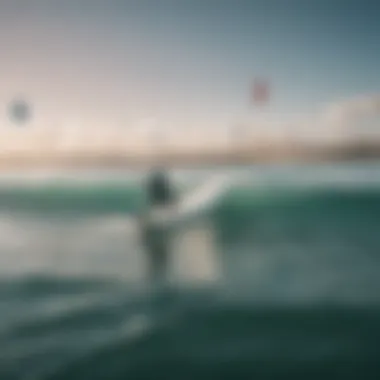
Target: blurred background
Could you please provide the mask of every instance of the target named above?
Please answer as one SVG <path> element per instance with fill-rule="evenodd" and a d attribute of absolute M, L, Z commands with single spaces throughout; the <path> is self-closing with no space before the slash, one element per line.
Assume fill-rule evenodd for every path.
<path fill-rule="evenodd" d="M 380 240 L 378 236 L 380 205 L 380 90 L 378 39 L 380 31 L 377 1 L 185 0 L 1 0 L 0 11 L 0 225 L 0 379 L 78 379 L 273 379 L 294 378 L 375 379 L 379 374 Z M 172 289 L 164 295 L 152 291 L 147 280 L 147 265 L 138 217 L 148 207 L 145 190 L 149 169 L 158 164 L 167 169 L 180 199 L 222 176 L 227 179 L 217 192 L 208 191 L 208 206 L 175 233 L 170 270 Z"/>

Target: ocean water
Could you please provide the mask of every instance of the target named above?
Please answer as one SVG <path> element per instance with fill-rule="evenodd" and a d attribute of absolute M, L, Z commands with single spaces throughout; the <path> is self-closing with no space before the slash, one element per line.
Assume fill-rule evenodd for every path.
<path fill-rule="evenodd" d="M 189 262 L 178 260 L 178 266 L 189 278 L 184 282 L 179 275 L 169 290 L 159 291 L 151 288 L 145 279 L 145 258 L 135 221 L 144 203 L 143 185 L 144 173 L 131 171 L 45 172 L 2 174 L 0 178 L 0 380 L 43 379 L 257 379 L 378 379 L 380 374 L 380 163 L 351 164 L 337 165 L 305 165 L 175 169 L 172 174 L 180 192 L 193 187 L 221 171 L 231 178 L 229 187 L 212 209 L 180 232 L 188 239 L 178 239 L 177 249 L 197 264 L 190 269 Z M 213 237 L 205 242 L 201 236 Z"/>

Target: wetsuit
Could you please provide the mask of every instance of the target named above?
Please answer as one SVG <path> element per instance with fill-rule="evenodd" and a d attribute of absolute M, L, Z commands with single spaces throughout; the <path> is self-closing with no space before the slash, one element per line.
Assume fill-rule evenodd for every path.
<path fill-rule="evenodd" d="M 151 281 L 155 282 L 164 280 L 166 277 L 166 273 L 168 265 L 170 250 L 170 231 L 163 226 L 151 225 L 149 223 L 149 211 L 155 209 L 164 208 L 172 206 L 175 201 L 175 195 L 169 179 L 163 170 L 155 170 L 148 179 L 147 188 L 148 212 L 148 218 L 144 228 L 145 232 L 144 240 L 147 252 L 150 270 L 149 276 Z"/>

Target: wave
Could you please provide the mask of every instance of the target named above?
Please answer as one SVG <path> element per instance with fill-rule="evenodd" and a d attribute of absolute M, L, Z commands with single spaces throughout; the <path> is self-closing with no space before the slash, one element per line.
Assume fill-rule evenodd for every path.
<path fill-rule="evenodd" d="M 49 380 L 102 379 L 210 378 L 233 379 L 239 378 L 278 379 L 288 376 L 294 379 L 330 377 L 338 379 L 376 378 L 379 373 L 378 354 L 380 304 L 378 268 L 380 264 L 378 230 L 380 207 L 380 189 L 373 174 L 378 169 L 370 167 L 365 175 L 352 176 L 352 168 L 302 174 L 284 168 L 280 180 L 277 167 L 271 171 L 251 173 L 251 168 L 234 177 L 233 185 L 194 228 L 215 233 L 217 254 L 222 272 L 221 278 L 210 286 L 177 287 L 171 293 L 153 292 L 144 279 L 144 258 L 134 225 L 134 215 L 144 203 L 141 187 L 136 178 L 127 183 L 108 179 L 104 182 L 60 183 L 26 187 L 20 185 L 0 186 L 0 347 L 0 379 L 21 379 Z M 206 171 L 189 182 L 182 181 L 183 188 L 198 183 L 211 173 Z M 189 249 L 195 255 L 195 242 Z"/>
<path fill-rule="evenodd" d="M 42 347 L 36 344 L 32 355 L 33 361 L 18 357 L 20 379 L 26 373 L 40 379 L 99 379 L 110 378 L 115 380 L 127 378 L 152 379 L 162 376 L 169 379 L 186 378 L 209 378 L 214 376 L 225 379 L 240 378 L 244 375 L 261 379 L 283 378 L 284 373 L 299 380 L 307 377 L 332 376 L 339 379 L 353 378 L 378 374 L 378 326 L 379 310 L 374 309 L 330 308 L 286 308 L 250 307 L 217 303 L 212 306 L 202 303 L 192 307 L 178 306 L 154 313 L 122 313 L 125 323 L 114 325 L 113 331 L 98 340 L 94 339 L 99 333 L 86 334 L 83 330 L 80 335 L 88 345 L 79 344 L 66 326 L 61 325 L 68 340 L 63 340 L 61 336 L 55 334 L 56 342 Z M 105 326 L 104 320 L 99 319 L 94 325 Z M 57 350 L 58 341 L 65 349 Z"/>

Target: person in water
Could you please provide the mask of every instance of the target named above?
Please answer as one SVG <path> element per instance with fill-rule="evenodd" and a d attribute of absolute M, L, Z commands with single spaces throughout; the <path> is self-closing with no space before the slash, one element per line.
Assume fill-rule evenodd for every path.
<path fill-rule="evenodd" d="M 148 194 L 148 199 L 151 207 L 160 206 L 166 206 L 174 204 L 175 198 L 173 188 L 171 185 L 170 180 L 165 170 L 158 168 L 153 171 L 148 179 L 147 190 Z"/>
<path fill-rule="evenodd" d="M 170 252 L 170 230 L 164 226 L 160 226 L 156 224 L 152 225 L 149 220 L 149 215 L 156 210 L 167 209 L 175 204 L 176 198 L 173 187 L 166 171 L 160 168 L 156 168 L 149 174 L 146 186 L 146 192 L 148 207 L 146 218 L 143 227 L 144 244 L 146 249 L 149 268 L 149 279 L 155 283 L 165 280 L 166 278 Z"/>

